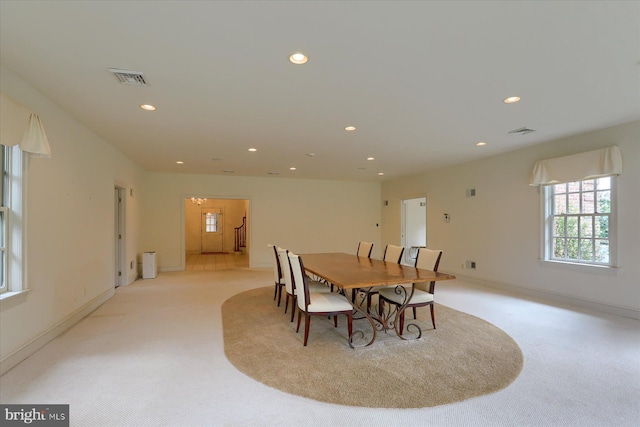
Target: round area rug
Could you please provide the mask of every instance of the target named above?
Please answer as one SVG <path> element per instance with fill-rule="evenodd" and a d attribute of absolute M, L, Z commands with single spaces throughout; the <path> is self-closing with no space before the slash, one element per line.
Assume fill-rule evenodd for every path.
<path fill-rule="evenodd" d="M 411 314 L 407 313 L 407 323 L 416 322 L 423 331 L 421 339 L 403 341 L 392 332 L 378 332 L 375 342 L 367 347 L 353 349 L 348 346 L 346 316 L 338 316 L 338 329 L 333 326 L 333 319 L 312 315 L 308 345 L 304 348 L 304 316 L 299 333 L 295 332 L 297 316 L 292 324 L 289 313 L 283 314 L 284 302 L 278 308 L 273 300 L 273 287 L 265 287 L 244 292 L 229 298 L 222 306 L 223 326 L 225 353 L 229 361 L 238 369 L 255 380 L 282 391 L 325 402 L 353 406 L 383 408 L 416 408 L 436 406 L 460 401 L 506 388 L 520 374 L 523 362 L 522 352 L 514 340 L 503 331 L 482 319 L 436 304 L 435 311 L 437 330 L 432 328 L 428 307 L 418 308 L 418 319 L 414 322 Z M 354 320 L 354 329 L 370 335 L 371 327 L 367 320 Z"/>

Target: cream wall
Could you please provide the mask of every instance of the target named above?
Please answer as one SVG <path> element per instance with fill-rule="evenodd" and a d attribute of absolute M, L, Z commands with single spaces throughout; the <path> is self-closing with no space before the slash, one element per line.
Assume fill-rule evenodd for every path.
<path fill-rule="evenodd" d="M 201 205 L 193 204 L 189 199 L 185 204 L 185 245 L 187 253 L 200 253 L 202 248 L 202 240 L 201 236 L 202 224 L 202 208 L 221 208 L 223 213 L 221 217 L 222 221 L 223 245 L 223 251 L 230 253 L 234 252 L 235 240 L 235 228 L 241 226 L 243 217 L 248 213 L 248 201 L 239 199 L 207 199 L 207 201 Z"/>
<path fill-rule="evenodd" d="M 142 170 L 127 158 L 74 119 L 3 65 L 0 71 L 0 89 L 19 103 L 40 115 L 48 136 L 53 154 L 51 159 L 31 158 L 27 174 L 28 186 L 26 247 L 28 293 L 2 300 L 0 304 L 0 364 L 4 371 L 45 343 L 113 294 L 115 281 L 114 238 L 114 188 L 116 184 L 134 190 L 134 196 L 126 196 L 126 260 L 134 262 L 139 251 L 140 207 L 137 195 L 141 185 Z M 128 282 L 135 280 L 137 273 L 135 266 L 126 272 Z"/>
<path fill-rule="evenodd" d="M 557 140 L 484 159 L 382 184 L 382 200 L 389 200 L 389 205 L 382 208 L 383 233 L 382 241 L 400 243 L 400 207 L 402 199 L 427 195 L 427 247 L 444 249 L 440 270 L 496 284 L 512 286 L 590 302 L 602 303 L 614 308 L 622 309 L 621 313 L 637 317 L 640 312 L 640 173 L 640 121 Z M 619 269 L 605 272 L 595 269 L 577 269 L 540 262 L 540 197 L 537 188 L 527 185 L 534 161 L 592 150 L 618 144 L 623 155 L 624 171 L 618 182 Z M 467 260 L 477 261 L 477 270 L 463 269 L 462 264 Z M 465 190 L 470 188 L 477 189 L 477 197 L 466 198 Z M 446 224 L 443 219 L 444 212 L 450 214 L 451 220 Z"/>
<path fill-rule="evenodd" d="M 374 241 L 374 255 L 380 255 L 380 219 L 380 183 L 375 183 L 307 180 L 267 177 L 245 177 L 152 173 L 144 175 L 144 200 L 145 220 L 142 226 L 143 251 L 156 251 L 160 271 L 184 270 L 185 239 L 184 234 L 184 209 L 185 198 L 194 195 L 211 198 L 246 199 L 250 201 L 249 223 L 250 267 L 271 267 L 272 252 L 268 251 L 267 244 L 273 243 L 299 253 L 339 251 L 354 253 L 360 240 Z"/>

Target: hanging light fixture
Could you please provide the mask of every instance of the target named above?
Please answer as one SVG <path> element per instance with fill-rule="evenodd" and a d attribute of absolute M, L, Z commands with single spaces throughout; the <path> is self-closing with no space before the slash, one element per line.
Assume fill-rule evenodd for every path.
<path fill-rule="evenodd" d="M 192 203 L 197 205 L 201 205 L 207 202 L 207 198 L 200 198 L 192 197 L 191 199 Z"/>

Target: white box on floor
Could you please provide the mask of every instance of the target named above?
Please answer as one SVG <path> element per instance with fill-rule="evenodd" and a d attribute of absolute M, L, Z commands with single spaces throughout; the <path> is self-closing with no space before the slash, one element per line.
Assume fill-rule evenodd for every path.
<path fill-rule="evenodd" d="M 157 274 L 156 256 L 156 252 L 143 252 L 143 279 L 151 279 L 156 278 Z"/>

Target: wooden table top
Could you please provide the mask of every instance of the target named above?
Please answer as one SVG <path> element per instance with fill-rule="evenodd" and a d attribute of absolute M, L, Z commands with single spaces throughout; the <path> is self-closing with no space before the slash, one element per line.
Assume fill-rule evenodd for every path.
<path fill-rule="evenodd" d="M 344 289 L 365 288 L 386 285 L 438 281 L 455 279 L 455 276 L 447 274 L 368 258 L 345 253 L 311 253 L 309 254 L 300 254 L 305 270 L 318 276 L 339 287 Z"/>

